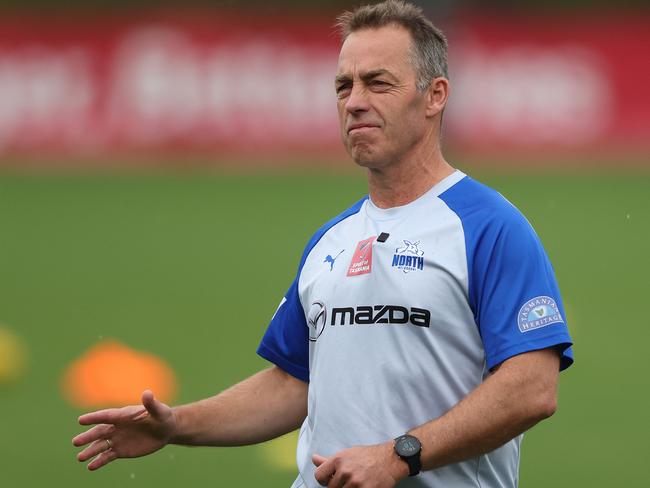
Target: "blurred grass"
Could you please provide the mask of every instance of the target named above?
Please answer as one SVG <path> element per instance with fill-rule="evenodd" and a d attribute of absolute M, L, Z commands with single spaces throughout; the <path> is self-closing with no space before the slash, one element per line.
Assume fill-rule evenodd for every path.
<path fill-rule="evenodd" d="M 0 483 L 4 486 L 39 486 L 53 482 L 58 486 L 195 486 L 199 485 L 288 487 L 295 473 L 265 464 L 262 446 L 218 450 L 171 447 L 147 458 L 116 463 L 92 475 L 73 459 L 76 452 L 69 440 L 79 431 L 75 418 L 80 412 L 62 400 L 59 384 L 64 367 L 101 338 L 111 337 L 165 358 L 175 370 L 180 382 L 179 403 L 210 395 L 267 365 L 254 352 L 268 321 L 293 276 L 305 242 L 320 224 L 358 199 L 366 190 L 362 173 L 319 171 L 266 171 L 259 174 L 208 171 L 94 174 L 0 172 L 0 322 L 12 327 L 30 346 L 31 370 L 19 385 L 0 387 Z M 559 413 L 527 434 L 522 448 L 521 486 L 648 487 L 646 440 L 639 432 L 650 406 L 647 344 L 650 337 L 650 325 L 645 308 L 650 281 L 650 266 L 647 254 L 650 231 L 650 172 L 546 173 L 481 172 L 471 174 L 500 190 L 525 213 L 538 231 L 555 266 L 565 301 L 575 346 L 576 364 L 561 376 Z"/>

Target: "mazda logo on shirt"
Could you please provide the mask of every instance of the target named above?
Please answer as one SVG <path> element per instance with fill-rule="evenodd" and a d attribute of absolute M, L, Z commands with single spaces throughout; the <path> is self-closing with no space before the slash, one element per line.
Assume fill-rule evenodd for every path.
<path fill-rule="evenodd" d="M 414 307 L 409 308 L 397 305 L 371 305 L 367 306 L 347 307 L 333 307 L 331 313 L 330 326 L 359 325 L 368 325 L 379 324 L 396 325 L 409 324 L 426 328 L 430 327 L 431 319 L 431 312 L 426 309 Z M 309 335 L 310 341 L 314 342 L 319 338 L 328 322 L 328 313 L 326 305 L 320 301 L 314 301 L 311 305 L 308 315 Z"/>
<path fill-rule="evenodd" d="M 410 324 L 421 327 L 430 327 L 431 315 L 430 311 L 425 309 L 414 307 L 408 308 L 397 305 L 374 305 L 370 306 L 365 306 L 332 308 L 331 326 L 344 325 L 392 324 Z"/>
<path fill-rule="evenodd" d="M 308 315 L 309 335 L 309 341 L 315 342 L 322 333 L 327 321 L 327 309 L 324 303 L 315 300 L 311 305 Z"/>

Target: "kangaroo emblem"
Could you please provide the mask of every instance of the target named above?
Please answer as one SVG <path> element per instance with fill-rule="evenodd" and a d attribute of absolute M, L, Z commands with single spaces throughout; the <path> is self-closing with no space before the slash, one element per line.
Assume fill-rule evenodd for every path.
<path fill-rule="evenodd" d="M 330 265 L 330 271 L 332 271 L 336 260 L 344 251 L 345 250 L 341 250 L 333 259 L 331 255 L 327 255 L 323 262 L 325 263 L 329 263 Z"/>
<path fill-rule="evenodd" d="M 407 240 L 403 240 L 405 247 L 399 248 L 396 249 L 396 253 L 408 253 L 413 254 L 417 256 L 421 256 L 425 253 L 423 251 L 418 249 L 420 241 L 412 242 Z"/>

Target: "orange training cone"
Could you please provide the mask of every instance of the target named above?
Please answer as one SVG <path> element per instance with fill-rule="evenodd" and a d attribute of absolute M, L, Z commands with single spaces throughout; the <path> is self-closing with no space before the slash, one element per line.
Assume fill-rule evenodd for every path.
<path fill-rule="evenodd" d="M 81 408 L 92 408 L 139 403 L 142 391 L 147 388 L 152 390 L 159 399 L 167 403 L 172 402 L 177 388 L 174 372 L 163 360 L 152 354 L 134 350 L 114 340 L 104 340 L 93 347 L 70 365 L 63 377 L 63 395 L 74 405 Z"/>

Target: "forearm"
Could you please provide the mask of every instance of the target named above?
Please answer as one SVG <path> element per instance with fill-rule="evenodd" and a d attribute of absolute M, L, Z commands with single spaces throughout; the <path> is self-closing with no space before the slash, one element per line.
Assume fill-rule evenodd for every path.
<path fill-rule="evenodd" d="M 525 353 L 506 360 L 496 372 L 482 383 L 447 413 L 438 418 L 413 429 L 409 432 L 421 441 L 421 470 L 428 470 L 465 460 L 494 450 L 555 411 L 557 380 L 559 369 L 559 354 L 551 349 Z M 312 460 L 316 468 L 315 477 L 322 485 L 335 486 L 393 486 L 409 474 L 408 465 L 397 456 L 392 439 L 381 444 L 353 447 L 340 451 L 329 457 L 314 452 Z"/>
<path fill-rule="evenodd" d="M 308 384 L 293 377 L 276 367 L 271 367 L 256 374 L 213 397 L 193 403 L 173 408 L 173 412 L 176 420 L 176 431 L 171 443 L 189 445 L 232 446 L 260 443 L 299 428 L 307 413 L 307 392 Z"/>
<path fill-rule="evenodd" d="M 446 414 L 411 431 L 422 443 L 422 463 L 424 471 L 471 458 L 494 450 L 528 429 L 541 420 L 552 415 L 555 410 L 555 397 L 559 364 L 558 355 L 552 350 L 544 350 L 517 356 L 505 362 L 498 371 L 487 379 Z"/>

